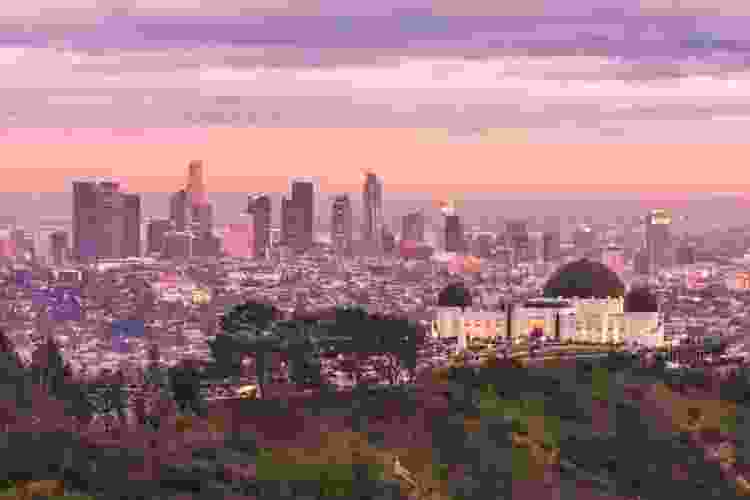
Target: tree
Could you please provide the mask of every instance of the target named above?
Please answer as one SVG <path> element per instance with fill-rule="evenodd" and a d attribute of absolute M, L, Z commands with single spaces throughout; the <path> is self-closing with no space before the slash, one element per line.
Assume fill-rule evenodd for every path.
<path fill-rule="evenodd" d="M 27 416 L 32 408 L 33 383 L 30 372 L 24 368 L 12 342 L 3 330 L 0 330 L 0 378 L 3 382 L 0 386 L 0 420 L 4 429 L 18 418 L 20 412 Z"/>
<path fill-rule="evenodd" d="M 94 393 L 96 403 L 94 404 L 95 410 L 100 416 L 106 417 L 105 422 L 105 426 L 108 431 L 111 430 L 110 417 L 116 417 L 121 424 L 125 421 L 125 409 L 127 406 L 127 393 L 124 387 L 124 378 L 121 372 L 114 373 L 109 370 L 104 370 L 102 374 L 99 378 L 91 387 Z"/>
<path fill-rule="evenodd" d="M 183 360 L 183 362 L 169 370 L 169 376 L 171 388 L 174 395 L 175 402 L 178 404 L 178 408 L 184 413 L 189 407 L 194 414 L 201 416 L 205 415 L 200 389 L 200 374 L 194 364 L 188 360 Z"/>
<path fill-rule="evenodd" d="M 268 331 L 279 317 L 279 312 L 274 306 L 261 302 L 249 301 L 234 307 L 220 319 L 221 330 L 226 333 L 234 333 L 260 331 Z"/>
<path fill-rule="evenodd" d="M 371 321 L 371 337 L 370 344 L 365 351 L 376 354 L 375 367 L 391 385 L 398 385 L 403 371 L 407 371 L 412 381 L 416 376 L 417 350 L 422 337 L 420 328 L 407 319 L 390 316 L 374 316 Z"/>
<path fill-rule="evenodd" d="M 300 386 L 321 386 L 322 380 L 320 353 L 320 329 L 308 322 L 297 320 L 286 322 L 278 323 L 274 331 L 279 337 L 280 343 L 278 348 L 285 356 L 289 364 L 289 373 L 291 381 Z"/>

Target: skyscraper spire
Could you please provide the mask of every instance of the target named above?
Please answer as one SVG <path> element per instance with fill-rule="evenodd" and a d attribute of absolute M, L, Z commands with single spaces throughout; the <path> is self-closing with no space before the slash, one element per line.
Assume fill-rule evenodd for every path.
<path fill-rule="evenodd" d="M 188 170 L 188 181 L 186 190 L 190 197 L 190 203 L 194 206 L 203 205 L 207 203 L 206 192 L 203 177 L 203 163 L 199 160 L 194 160 L 189 163 Z"/>

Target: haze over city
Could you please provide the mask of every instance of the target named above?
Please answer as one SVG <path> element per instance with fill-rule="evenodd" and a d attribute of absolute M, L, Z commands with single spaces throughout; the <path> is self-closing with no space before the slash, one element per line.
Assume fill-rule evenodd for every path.
<path fill-rule="evenodd" d="M 5 444 L 0 471 L 0 493 L 17 497 L 135 498 L 275 500 L 279 498 L 618 500 L 706 497 L 729 499 L 750 496 L 750 178 L 747 124 L 750 117 L 750 3 L 733 0 L 535 0 L 522 2 L 422 0 L 24 0 L 0 8 L 0 388 L 0 436 Z"/>

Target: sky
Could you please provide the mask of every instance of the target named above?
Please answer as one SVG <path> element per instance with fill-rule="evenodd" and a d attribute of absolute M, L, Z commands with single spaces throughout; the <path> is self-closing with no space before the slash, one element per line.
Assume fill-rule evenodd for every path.
<path fill-rule="evenodd" d="M 209 191 L 285 191 L 290 177 L 313 176 L 324 191 L 359 185 L 363 168 L 382 176 L 387 191 L 432 191 L 438 196 L 459 197 L 461 192 L 514 192 L 636 191 L 642 193 L 745 192 L 750 176 L 744 162 L 750 150 L 745 138 L 750 111 L 750 35 L 746 29 L 750 4 L 734 0 L 581 0 L 574 2 L 531 0 L 522 2 L 422 0 L 257 0 L 68 0 L 29 0 L 4 6 L 0 24 L 0 123 L 5 191 L 65 191 L 74 179 L 93 176 L 118 176 L 131 191 L 170 191 L 181 188 L 189 160 L 203 159 Z"/>

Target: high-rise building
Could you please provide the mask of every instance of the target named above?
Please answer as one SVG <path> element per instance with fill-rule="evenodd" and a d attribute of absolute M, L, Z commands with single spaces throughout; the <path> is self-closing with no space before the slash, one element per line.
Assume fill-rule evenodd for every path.
<path fill-rule="evenodd" d="M 623 248 L 614 244 L 609 244 L 602 250 L 602 263 L 612 270 L 620 275 L 623 273 L 625 264 L 625 253 Z"/>
<path fill-rule="evenodd" d="M 382 182 L 374 173 L 369 172 L 365 174 L 365 179 L 363 187 L 363 217 L 362 240 L 366 243 L 370 250 L 379 251 L 383 248 L 381 240 L 383 220 L 382 206 L 383 202 L 382 195 Z"/>
<path fill-rule="evenodd" d="M 173 229 L 173 224 L 171 220 L 165 219 L 153 219 L 148 223 L 147 238 L 147 252 L 149 255 L 158 254 L 160 257 L 165 250 L 166 235 Z"/>
<path fill-rule="evenodd" d="M 75 261 L 84 262 L 97 257 L 97 245 L 99 226 L 98 197 L 98 190 L 96 182 L 85 182 L 75 181 L 73 185 L 73 254 Z"/>
<path fill-rule="evenodd" d="M 281 219 L 280 242 L 282 245 L 289 246 L 289 239 L 288 235 L 289 231 L 288 222 L 288 211 L 291 204 L 291 200 L 287 196 L 283 196 L 281 200 Z"/>
<path fill-rule="evenodd" d="M 384 253 L 389 254 L 393 253 L 396 247 L 396 241 L 395 236 L 391 230 L 384 224 L 382 227 L 381 242 L 382 240 L 382 248 Z"/>
<path fill-rule="evenodd" d="M 648 252 L 645 248 L 641 248 L 635 255 L 633 259 L 633 266 L 635 274 L 644 275 L 648 275 L 650 272 L 650 261 Z"/>
<path fill-rule="evenodd" d="M 542 243 L 543 247 L 542 252 L 542 257 L 545 262 L 550 262 L 556 260 L 560 257 L 560 235 L 559 231 L 545 231 L 542 237 Z"/>
<path fill-rule="evenodd" d="M 684 243 L 676 249 L 675 256 L 675 263 L 679 266 L 683 266 L 692 265 L 696 263 L 695 247 L 686 243 Z"/>
<path fill-rule="evenodd" d="M 17 229 L 12 231 L 10 236 L 13 243 L 13 247 L 15 250 L 14 257 L 24 261 L 34 259 L 36 255 L 35 242 L 32 234 L 22 229 Z"/>
<path fill-rule="evenodd" d="M 165 249 L 163 253 L 164 258 L 173 260 L 182 261 L 192 258 L 192 249 L 193 235 L 190 233 L 185 231 L 181 232 L 175 231 L 170 231 L 165 236 Z"/>
<path fill-rule="evenodd" d="M 199 160 L 192 160 L 188 166 L 188 180 L 186 190 L 189 196 L 189 201 L 191 208 L 208 204 L 203 176 L 203 163 Z"/>
<path fill-rule="evenodd" d="M 49 234 L 50 254 L 53 265 L 58 266 L 62 266 L 66 264 L 68 260 L 68 233 L 64 231 L 56 231 Z"/>
<path fill-rule="evenodd" d="M 652 211 L 647 215 L 645 232 L 646 234 L 646 250 L 648 254 L 649 262 L 649 273 L 655 273 L 662 269 L 671 265 L 672 260 L 670 228 L 671 222 L 671 218 L 668 212 L 662 209 L 657 209 Z"/>
<path fill-rule="evenodd" d="M 213 227 L 213 208 L 210 202 L 198 205 L 193 205 L 191 208 L 191 215 L 192 221 L 190 226 L 193 233 L 197 235 L 204 235 L 212 233 Z"/>
<path fill-rule="evenodd" d="M 461 224 L 460 216 L 456 214 L 445 215 L 445 248 L 446 252 L 465 252 L 465 243 L 462 222 Z"/>
<path fill-rule="evenodd" d="M 110 181 L 96 183 L 92 182 L 73 182 L 73 255 L 77 262 L 89 262 L 98 258 L 120 258 L 131 255 L 137 249 L 136 255 L 140 255 L 140 201 L 139 196 L 121 192 L 119 183 Z"/>
<path fill-rule="evenodd" d="M 247 212 L 253 220 L 254 236 L 254 256 L 257 258 L 265 258 L 269 253 L 271 245 L 270 236 L 272 209 L 271 198 L 265 194 L 257 194 L 248 196 L 248 207 Z"/>
<path fill-rule="evenodd" d="M 529 256 L 529 235 L 527 222 L 522 220 L 506 221 L 506 246 L 511 249 L 512 259 L 512 264 L 517 265 L 518 263 L 527 261 Z"/>
<path fill-rule="evenodd" d="M 573 234 L 573 240 L 576 256 L 581 257 L 591 257 L 593 252 L 597 251 L 597 234 L 590 225 L 582 225 L 577 227 Z"/>
<path fill-rule="evenodd" d="M 185 190 L 179 190 L 170 197 L 170 218 L 174 226 L 175 231 L 180 232 L 186 231 L 191 223 L 192 210 L 189 201 L 189 193 Z"/>
<path fill-rule="evenodd" d="M 141 212 L 140 195 L 127 193 L 123 195 L 124 199 L 124 245 L 122 257 L 141 257 Z"/>
<path fill-rule="evenodd" d="M 244 223 L 230 224 L 227 231 L 224 236 L 223 241 L 223 249 L 225 254 L 231 257 L 245 259 L 253 257 L 254 240 L 254 231 L 252 218 L 248 218 L 248 222 Z"/>
<path fill-rule="evenodd" d="M 314 212 L 315 196 L 314 184 L 309 181 L 294 181 L 292 184 L 291 202 L 297 210 L 297 218 L 299 226 L 299 232 L 297 238 L 297 245 L 295 249 L 302 252 L 308 250 L 313 246 L 314 238 L 314 226 L 315 216 Z"/>
<path fill-rule="evenodd" d="M 97 257 L 102 258 L 113 258 L 115 259 L 123 257 L 125 225 L 124 202 L 123 192 L 121 194 L 119 183 L 108 181 L 99 183 L 99 194 L 100 200 L 99 209 L 100 219 L 98 235 Z"/>
<path fill-rule="evenodd" d="M 331 237 L 332 245 L 338 255 L 346 255 L 350 253 L 352 249 L 352 212 L 351 203 L 348 195 L 340 195 L 335 198 L 332 205 L 331 222 Z"/>
<path fill-rule="evenodd" d="M 401 239 L 405 241 L 423 242 L 425 239 L 425 220 L 424 215 L 421 211 L 417 211 L 408 214 L 402 217 L 402 226 Z"/>
<path fill-rule="evenodd" d="M 305 232 L 305 209 L 294 204 L 293 200 L 289 200 L 286 207 L 285 214 L 286 218 L 285 222 L 286 242 L 287 247 L 297 253 L 302 253 L 309 248 L 307 245 L 307 240 Z"/>
<path fill-rule="evenodd" d="M 476 235 L 473 241 L 472 255 L 485 259 L 491 258 L 494 247 L 494 234 L 484 232 Z"/>

